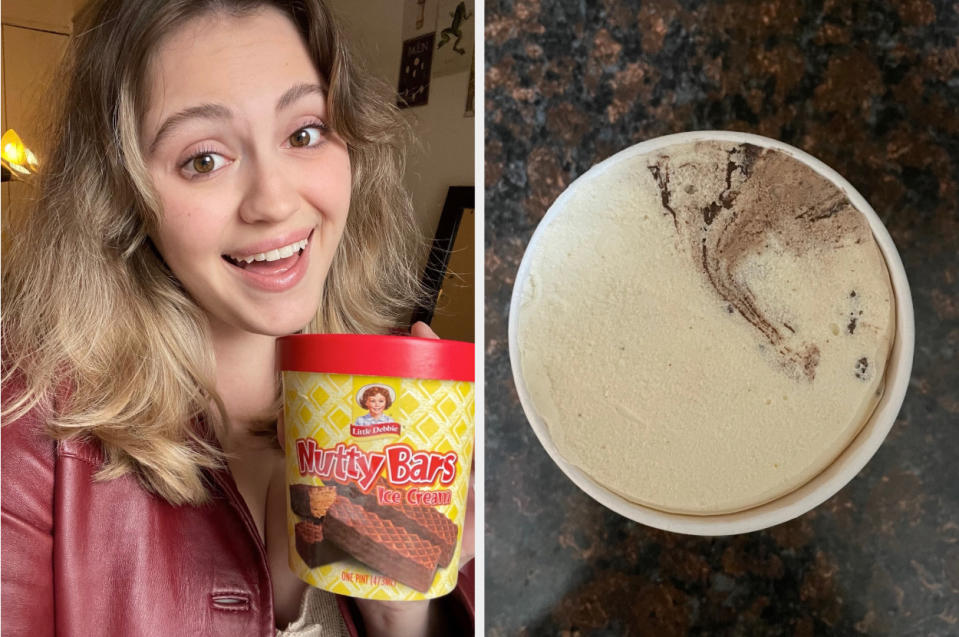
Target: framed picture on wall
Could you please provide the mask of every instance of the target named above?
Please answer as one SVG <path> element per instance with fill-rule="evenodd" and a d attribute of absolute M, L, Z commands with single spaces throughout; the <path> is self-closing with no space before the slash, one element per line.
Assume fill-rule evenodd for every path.
<path fill-rule="evenodd" d="M 473 342 L 474 338 L 474 277 L 475 195 L 473 186 L 457 186 L 449 188 L 423 277 L 423 283 L 429 295 L 425 304 L 414 313 L 413 322 L 425 321 L 441 338 Z"/>
<path fill-rule="evenodd" d="M 473 0 L 439 0 L 439 5 L 437 21 L 437 29 L 432 66 L 434 76 L 438 77 L 468 71 L 474 48 L 475 13 Z"/>
<path fill-rule="evenodd" d="M 404 42 L 398 84 L 398 107 L 404 108 L 424 105 L 428 103 L 434 40 L 435 33 L 429 33 Z"/>

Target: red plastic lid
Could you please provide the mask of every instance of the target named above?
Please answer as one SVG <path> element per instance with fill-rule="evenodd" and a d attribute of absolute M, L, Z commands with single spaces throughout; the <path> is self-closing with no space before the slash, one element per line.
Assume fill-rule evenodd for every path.
<path fill-rule="evenodd" d="M 278 363 L 282 371 L 294 371 L 463 381 L 474 382 L 474 344 L 466 342 L 398 336 L 349 334 L 303 334 L 282 337 L 277 340 Z"/>

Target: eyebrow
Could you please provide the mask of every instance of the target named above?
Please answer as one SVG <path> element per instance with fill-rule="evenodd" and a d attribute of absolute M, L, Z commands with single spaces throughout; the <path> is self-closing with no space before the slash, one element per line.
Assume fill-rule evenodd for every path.
<path fill-rule="evenodd" d="M 149 148 L 149 153 L 152 154 L 164 138 L 170 135 L 174 129 L 191 119 L 227 120 L 233 117 L 232 111 L 224 105 L 210 103 L 187 108 L 176 113 L 165 120 L 158 130 Z M 294 86 L 284 92 L 277 102 L 275 109 L 278 113 L 304 97 L 310 95 L 317 94 L 325 98 L 326 90 L 321 84 L 301 83 Z"/>
<path fill-rule="evenodd" d="M 161 141 L 175 129 L 187 121 L 193 119 L 232 119 L 232 112 L 224 106 L 216 104 L 203 104 L 182 110 L 166 119 L 160 127 L 151 144 L 148 152 L 152 154 L 159 145 Z"/>
<path fill-rule="evenodd" d="M 326 90 L 321 84 L 304 83 L 295 85 L 286 91 L 279 99 L 275 108 L 276 112 L 280 112 L 302 98 L 309 95 L 316 94 L 326 98 Z"/>

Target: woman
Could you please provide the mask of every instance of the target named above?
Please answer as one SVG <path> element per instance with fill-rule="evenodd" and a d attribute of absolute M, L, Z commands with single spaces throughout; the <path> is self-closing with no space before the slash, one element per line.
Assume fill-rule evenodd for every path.
<path fill-rule="evenodd" d="M 283 461 L 273 438 L 276 409 L 275 337 L 303 329 L 330 332 L 382 332 L 397 325 L 417 296 L 410 203 L 402 188 L 401 119 L 353 65 L 331 16 L 319 0 L 272 2 L 232 0 L 102 0 L 85 9 L 62 81 L 66 95 L 51 133 L 36 210 L 9 223 L 11 241 L 3 265 L 3 613 L 5 634 L 274 634 L 276 626 L 322 624 L 323 635 L 361 627 L 370 634 L 426 634 L 455 619 L 452 600 L 412 604 L 336 601 L 296 580 L 287 566 Z"/>

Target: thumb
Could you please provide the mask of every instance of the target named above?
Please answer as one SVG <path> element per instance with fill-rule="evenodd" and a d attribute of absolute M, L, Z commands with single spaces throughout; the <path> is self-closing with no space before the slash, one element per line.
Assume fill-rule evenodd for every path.
<path fill-rule="evenodd" d="M 439 337 L 427 324 L 421 321 L 418 321 L 411 326 L 411 336 L 421 338 L 425 338 L 438 339 Z"/>

